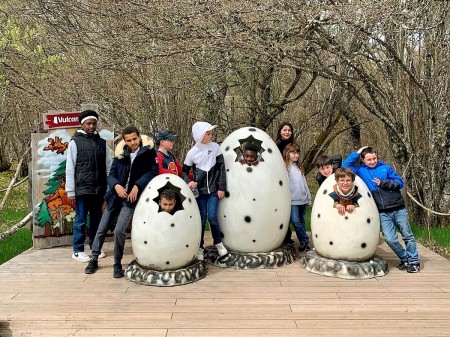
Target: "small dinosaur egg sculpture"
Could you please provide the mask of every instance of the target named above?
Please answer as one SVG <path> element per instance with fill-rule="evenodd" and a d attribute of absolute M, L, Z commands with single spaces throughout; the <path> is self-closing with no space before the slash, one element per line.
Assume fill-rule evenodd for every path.
<path fill-rule="evenodd" d="M 133 253 L 138 264 L 143 268 L 162 271 L 182 268 L 194 261 L 200 244 L 201 230 L 201 223 L 199 210 L 193 193 L 184 181 L 178 176 L 171 174 L 161 174 L 151 180 L 142 193 L 135 210 L 133 219 L 131 236 Z M 159 195 L 166 187 L 175 191 L 176 201 L 174 210 L 170 213 L 161 210 L 159 206 Z"/>
<path fill-rule="evenodd" d="M 223 236 L 223 242 L 231 251 L 240 252 L 268 252 L 280 247 L 284 239 L 289 225 L 290 209 L 290 193 L 286 168 L 281 155 L 276 145 L 269 135 L 256 127 L 244 127 L 233 132 L 221 143 L 221 149 L 224 155 L 227 181 L 227 190 L 224 197 L 219 203 L 218 217 Z M 256 144 L 259 156 L 257 165 L 249 165 L 241 162 L 243 151 L 247 143 Z"/>
<path fill-rule="evenodd" d="M 311 234 L 315 249 L 318 254 L 324 257 L 337 260 L 358 261 L 367 261 L 374 255 L 378 245 L 379 239 L 380 223 L 378 211 L 372 195 L 365 183 L 356 175 L 355 183 L 361 196 L 358 201 L 359 207 L 357 207 L 350 213 L 346 212 L 344 215 L 340 215 L 334 206 L 334 201 L 330 195 L 334 190 L 335 180 L 334 173 L 323 182 L 316 195 L 311 214 Z"/>

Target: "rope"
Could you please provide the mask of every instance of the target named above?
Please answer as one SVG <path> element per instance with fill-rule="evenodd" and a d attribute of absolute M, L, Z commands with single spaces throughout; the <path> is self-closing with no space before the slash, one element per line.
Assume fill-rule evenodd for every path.
<path fill-rule="evenodd" d="M 417 205 L 431 213 L 437 215 L 446 216 L 450 216 L 450 214 L 446 213 L 442 213 L 434 211 L 426 207 L 419 202 L 408 192 L 406 192 L 407 194 Z"/>

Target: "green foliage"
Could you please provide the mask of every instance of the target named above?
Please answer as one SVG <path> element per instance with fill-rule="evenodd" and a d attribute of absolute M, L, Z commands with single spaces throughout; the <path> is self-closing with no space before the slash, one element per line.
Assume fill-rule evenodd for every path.
<path fill-rule="evenodd" d="M 6 238 L 0 242 L 0 265 L 26 250 L 32 247 L 33 243 L 32 242 L 32 233 L 29 229 L 23 228 L 11 236 Z"/>
<path fill-rule="evenodd" d="M 450 228 L 446 227 L 440 227 L 436 228 L 434 227 L 430 228 L 419 226 L 412 224 L 412 229 L 417 241 L 425 246 L 429 248 L 450 260 Z"/>
<path fill-rule="evenodd" d="M 28 185 L 26 181 L 12 191 L 9 196 L 3 209 L 0 213 L 0 233 L 4 232 L 8 229 L 12 227 L 24 218 L 28 213 Z M 11 170 L 0 174 L 0 189 L 4 189 L 7 188 L 14 174 Z M 0 192 L 0 196 L 1 200 L 3 199 L 5 192 Z"/>
<path fill-rule="evenodd" d="M 40 41 L 41 29 L 37 26 L 24 25 L 10 17 L 2 23 L 4 24 L 0 29 L 0 48 L 6 50 L 12 51 L 11 55 L 15 55 L 18 54 L 26 58 L 32 59 L 36 59 L 36 62 L 41 63 L 44 65 L 52 65 L 58 62 L 60 59 L 60 55 L 48 55 Z M 6 53 L 2 53 L 2 55 L 6 55 Z"/>
<path fill-rule="evenodd" d="M 11 19 L 8 19 L 4 24 L 2 31 L 2 35 L 0 38 L 0 47 L 4 48 L 8 47 L 22 54 L 26 54 L 28 49 L 27 46 L 30 43 L 37 37 L 37 29 L 32 27 L 27 26 L 22 29 L 18 23 Z"/>

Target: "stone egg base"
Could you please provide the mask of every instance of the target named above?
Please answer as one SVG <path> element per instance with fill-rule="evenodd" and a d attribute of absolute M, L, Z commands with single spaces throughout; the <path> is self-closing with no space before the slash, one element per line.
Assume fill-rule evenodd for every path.
<path fill-rule="evenodd" d="M 213 246 L 205 247 L 204 255 L 205 261 L 206 261 L 219 267 L 226 268 L 243 269 L 241 270 L 250 269 L 269 269 L 281 267 L 295 262 L 299 257 L 295 248 L 292 244 L 291 246 L 283 246 L 271 252 L 254 253 L 230 252 L 226 255 L 222 257 L 218 257 L 217 249 Z"/>
<path fill-rule="evenodd" d="M 172 286 L 182 285 L 198 281 L 206 276 L 207 272 L 207 266 L 205 262 L 196 260 L 190 265 L 184 268 L 177 269 L 173 270 L 163 271 L 152 270 L 143 268 L 137 264 L 136 260 L 133 260 L 127 267 L 125 270 L 125 278 L 130 281 L 144 285 L 161 286 L 167 287 Z"/>
<path fill-rule="evenodd" d="M 387 262 L 383 259 L 377 256 L 375 256 L 367 262 L 357 262 L 341 260 L 335 260 L 322 257 L 314 251 L 308 251 L 301 260 L 301 263 L 306 270 L 310 272 L 326 276 L 336 277 L 346 279 L 366 279 L 375 277 L 379 277 L 387 275 L 389 270 Z"/>

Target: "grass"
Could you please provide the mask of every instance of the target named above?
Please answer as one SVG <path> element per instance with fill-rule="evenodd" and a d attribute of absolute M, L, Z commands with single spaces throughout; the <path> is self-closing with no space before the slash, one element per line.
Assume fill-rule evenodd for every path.
<path fill-rule="evenodd" d="M 26 250 L 32 247 L 33 244 L 32 239 L 32 232 L 26 228 L 22 228 L 11 236 L 6 238 L 0 242 L 0 265 L 14 257 L 20 254 Z"/>
<path fill-rule="evenodd" d="M 429 228 L 417 226 L 413 224 L 412 229 L 417 241 L 444 257 L 450 260 L 450 228 Z"/>
<path fill-rule="evenodd" d="M 0 213 L 0 233 L 3 233 L 21 221 L 28 213 L 28 184 L 25 182 L 13 190 L 10 194 L 3 209 Z M 0 242 L 0 264 L 2 264 L 15 256 L 32 247 L 32 232 L 25 228 L 23 228 L 11 236 L 6 238 Z M 0 189 L 7 188 L 14 174 L 15 173 L 11 171 L 0 173 Z M 0 192 L 0 198 L 3 199 L 5 192 Z"/>
<path fill-rule="evenodd" d="M 3 209 L 0 213 L 0 233 L 4 232 L 8 229 L 12 227 L 25 217 L 28 213 L 28 185 L 26 181 L 19 186 L 14 189 L 10 194 Z M 0 189 L 7 188 L 14 174 L 11 170 L 7 172 L 0 173 Z M 0 197 L 2 201 L 6 192 L 0 192 Z"/>

